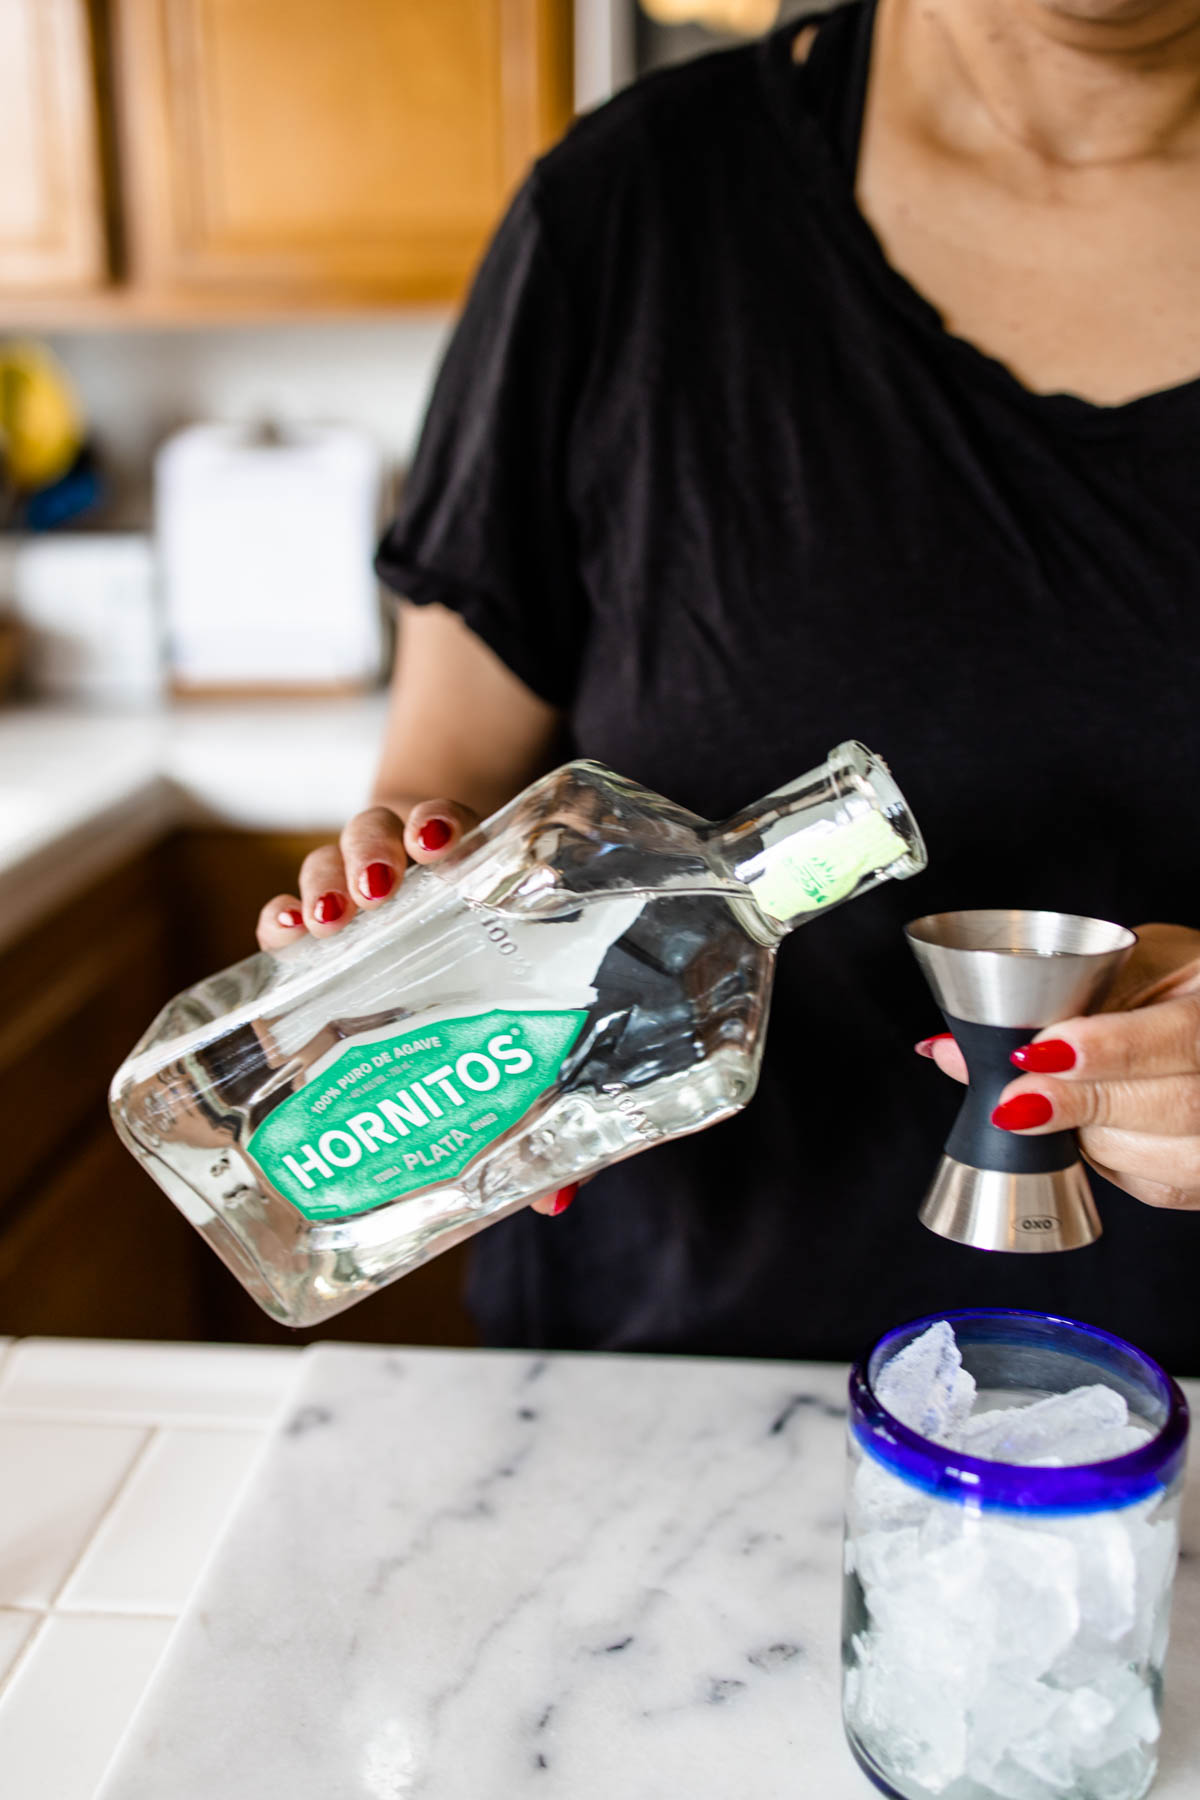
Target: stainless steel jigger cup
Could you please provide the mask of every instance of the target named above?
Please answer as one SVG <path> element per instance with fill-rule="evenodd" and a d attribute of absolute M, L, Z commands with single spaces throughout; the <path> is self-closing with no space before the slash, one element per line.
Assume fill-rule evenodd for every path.
<path fill-rule="evenodd" d="M 909 923 L 905 934 L 968 1065 L 969 1086 L 933 1182 L 920 1209 L 921 1222 L 940 1236 L 981 1249 L 1020 1252 L 1063 1251 L 1082 1247 L 1098 1239 L 1102 1228 L 1072 1130 L 1025 1138 L 993 1127 L 990 1117 L 1004 1088 L 1017 1076 L 1010 1053 L 1046 1026 L 1094 1010 L 1101 1002 L 1136 940 L 1133 931 L 1106 921 L 1054 912 L 983 910 L 933 914 Z"/>

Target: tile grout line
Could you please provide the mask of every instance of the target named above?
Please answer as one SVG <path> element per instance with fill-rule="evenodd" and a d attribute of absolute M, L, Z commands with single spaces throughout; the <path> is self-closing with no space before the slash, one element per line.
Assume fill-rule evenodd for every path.
<path fill-rule="evenodd" d="M 77 1410 L 49 1408 L 44 1405 L 6 1405 L 0 1391 L 0 1424 L 9 1421 L 67 1425 L 140 1427 L 146 1430 L 177 1430 L 201 1432 L 228 1431 L 251 1435 L 269 1432 L 279 1409 L 264 1419 L 208 1414 L 169 1413 L 162 1410 L 141 1412 L 81 1408 Z"/>
<path fill-rule="evenodd" d="M 113 1607 L 87 1607 L 79 1608 L 56 1609 L 44 1616 L 60 1621 L 70 1621 L 81 1619 L 123 1622 L 134 1620 L 143 1622 L 176 1623 L 182 1614 L 175 1608 L 156 1612 L 143 1607 L 125 1610 Z"/>
<path fill-rule="evenodd" d="M 96 1520 L 82 1547 L 67 1569 L 51 1598 L 49 1610 L 55 1613 L 63 1593 L 93 1545 L 98 1535 L 127 1491 L 134 1478 L 147 1459 L 151 1448 L 160 1435 L 160 1427 L 154 1426 L 148 1429 L 144 1440 L 107 1503 Z"/>
<path fill-rule="evenodd" d="M 17 1675 L 31 1657 L 34 1649 L 47 1627 L 51 1614 L 47 1611 L 42 1614 L 7 1671 L 0 1672 L 0 1706 L 2 1706 L 5 1695 Z"/>

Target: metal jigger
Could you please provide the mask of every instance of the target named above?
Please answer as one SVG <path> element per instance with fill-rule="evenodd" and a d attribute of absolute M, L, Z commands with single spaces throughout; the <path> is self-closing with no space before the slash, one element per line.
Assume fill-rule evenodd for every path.
<path fill-rule="evenodd" d="M 919 1216 L 928 1229 L 953 1241 L 981 1249 L 1020 1252 L 1062 1251 L 1082 1247 L 1099 1238 L 1101 1225 L 1072 1130 L 1028 1138 L 996 1129 L 989 1120 L 1003 1090 L 1017 1075 L 1009 1055 L 1045 1026 L 1089 1012 L 1100 1004 L 1136 940 L 1134 932 L 1110 922 L 1055 912 L 984 910 L 934 914 L 909 923 L 905 934 L 968 1065 L 969 1088 Z"/>

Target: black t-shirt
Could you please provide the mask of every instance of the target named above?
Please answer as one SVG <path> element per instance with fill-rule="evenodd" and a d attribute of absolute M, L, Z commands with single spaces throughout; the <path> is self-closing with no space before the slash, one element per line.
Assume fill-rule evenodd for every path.
<path fill-rule="evenodd" d="M 1002 365 L 944 330 L 934 309 L 891 267 L 853 200 L 853 169 L 871 17 L 852 6 L 823 24 L 807 66 L 792 62 L 792 30 L 646 80 L 578 124 L 532 174 L 490 248 L 440 376 L 400 517 L 381 548 L 380 573 L 411 600 L 452 606 L 532 689 L 563 707 L 570 745 L 708 816 L 723 816 L 821 760 L 835 742 L 857 735 L 888 759 L 928 838 L 931 868 L 799 930 L 782 947 L 760 1092 L 739 1118 L 605 1171 L 560 1220 L 519 1215 L 480 1236 L 471 1298 L 489 1343 L 843 1358 L 901 1319 L 966 1303 L 1055 1309 L 1126 1334 L 1182 1371 L 1200 1371 L 1200 1216 L 1154 1211 L 1096 1180 L 1106 1234 L 1094 1248 L 1059 1256 L 984 1255 L 934 1238 L 915 1215 L 960 1095 L 910 1044 L 941 1024 L 900 935 L 906 918 L 941 908 L 1015 906 L 1200 924 L 1200 381 L 1111 408 L 1026 390 Z"/>

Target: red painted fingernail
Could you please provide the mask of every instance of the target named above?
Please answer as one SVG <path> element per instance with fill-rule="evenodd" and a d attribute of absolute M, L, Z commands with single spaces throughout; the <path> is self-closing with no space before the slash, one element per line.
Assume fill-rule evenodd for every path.
<path fill-rule="evenodd" d="M 276 916 L 277 924 L 286 929 L 292 930 L 300 928 L 303 924 L 303 915 L 299 910 L 289 908 L 281 910 Z"/>
<path fill-rule="evenodd" d="M 369 863 L 362 871 L 359 883 L 362 892 L 366 898 L 374 900 L 386 897 L 392 890 L 395 879 L 395 870 L 389 865 L 380 861 Z"/>
<path fill-rule="evenodd" d="M 1065 1041 L 1052 1039 L 1020 1046 L 1011 1053 L 1010 1061 L 1024 1071 L 1034 1073 L 1062 1073 L 1074 1067 L 1078 1056 L 1073 1047 Z"/>
<path fill-rule="evenodd" d="M 332 924 L 342 917 L 346 909 L 346 897 L 335 890 L 319 896 L 313 907 L 313 918 L 317 924 Z"/>
<path fill-rule="evenodd" d="M 575 1183 L 559 1190 L 555 1196 L 550 1216 L 558 1216 L 566 1210 L 571 1205 L 579 1190 L 579 1184 Z"/>
<path fill-rule="evenodd" d="M 932 1036 L 919 1041 L 913 1047 L 916 1053 L 922 1057 L 933 1058 L 934 1054 L 934 1046 L 941 1042 L 949 1041 L 952 1037 L 952 1033 L 944 1032 Z"/>
<path fill-rule="evenodd" d="M 453 827 L 449 822 L 441 818 L 434 817 L 424 822 L 417 832 L 417 839 L 422 849 L 431 853 L 442 849 L 449 843 L 453 833 Z"/>
<path fill-rule="evenodd" d="M 1042 1126 L 1048 1123 L 1053 1115 L 1053 1103 L 1045 1096 L 1034 1092 L 1017 1095 L 996 1107 L 991 1116 L 991 1123 L 997 1128 L 1010 1131 L 1020 1131 Z"/>

